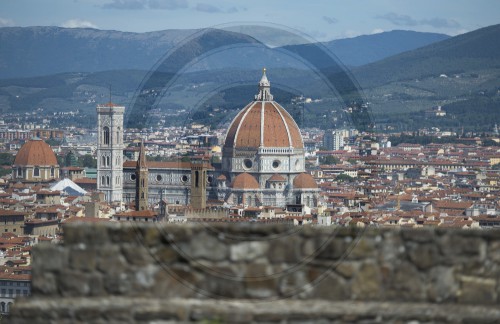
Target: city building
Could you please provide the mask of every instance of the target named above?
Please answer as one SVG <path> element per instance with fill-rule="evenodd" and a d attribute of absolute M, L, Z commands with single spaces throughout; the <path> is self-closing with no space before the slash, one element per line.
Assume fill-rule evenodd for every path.
<path fill-rule="evenodd" d="M 196 159 L 191 162 L 165 162 L 147 161 L 149 205 L 164 200 L 169 203 L 190 205 L 195 201 L 198 207 L 204 207 L 207 200 L 225 202 L 230 205 L 263 206 L 275 206 L 284 207 L 289 204 L 299 204 L 314 208 L 317 204 L 319 189 L 311 175 L 305 172 L 305 152 L 303 140 L 299 128 L 288 112 L 274 100 L 270 90 L 270 84 L 264 71 L 254 100 L 242 109 L 233 120 L 227 132 L 222 150 L 222 165 L 216 169 L 206 161 L 197 164 Z M 123 190 L 125 203 L 131 203 L 136 194 L 137 166 L 136 161 L 126 161 L 123 165 Z M 114 150 L 114 142 L 111 141 L 108 150 Z M 100 164 L 103 158 L 99 154 Z M 200 188 L 204 188 L 202 196 Z M 98 127 L 104 127 L 101 122 Z"/>
<path fill-rule="evenodd" d="M 12 168 L 13 172 L 12 177 L 15 181 L 19 181 L 28 183 L 47 182 L 53 181 L 59 178 L 59 167 L 56 156 L 50 146 L 42 140 L 38 138 L 32 138 L 25 143 L 20 149 L 16 155 Z"/>
<path fill-rule="evenodd" d="M 108 202 L 121 202 L 123 194 L 123 121 L 124 107 L 116 105 L 111 102 L 107 102 L 109 103 L 97 106 L 98 128 L 97 161 L 97 189 L 105 194 L 105 200 Z"/>

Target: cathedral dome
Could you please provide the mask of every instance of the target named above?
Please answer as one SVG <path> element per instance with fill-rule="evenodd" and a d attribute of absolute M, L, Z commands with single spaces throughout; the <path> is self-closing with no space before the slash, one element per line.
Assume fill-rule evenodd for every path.
<path fill-rule="evenodd" d="M 263 76 L 259 84 L 259 94 L 255 95 L 255 100 L 246 106 L 233 120 L 227 132 L 224 148 L 243 149 L 254 148 L 292 148 L 303 149 L 304 147 L 299 128 L 289 113 L 283 107 L 273 100 L 270 90 L 270 84 L 267 78 L 264 70 Z"/>
<path fill-rule="evenodd" d="M 306 173 L 302 173 L 300 174 L 294 178 L 293 183 L 294 188 L 299 189 L 314 189 L 318 188 L 318 186 L 316 182 L 312 176 L 310 174 Z"/>
<path fill-rule="evenodd" d="M 32 166 L 36 165 L 41 166 L 57 166 L 58 164 L 57 159 L 53 151 L 49 145 L 42 140 L 37 138 L 33 138 L 25 143 L 20 149 L 15 158 L 14 165 L 19 166 L 26 166 L 30 165 Z"/>
<path fill-rule="evenodd" d="M 257 181 L 253 176 L 248 173 L 242 173 L 235 177 L 231 187 L 234 189 L 259 189 L 259 185 Z"/>

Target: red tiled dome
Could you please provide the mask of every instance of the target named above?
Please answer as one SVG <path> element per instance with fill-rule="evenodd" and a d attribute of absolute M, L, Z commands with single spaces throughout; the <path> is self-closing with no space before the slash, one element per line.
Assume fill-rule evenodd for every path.
<path fill-rule="evenodd" d="M 313 177 L 309 174 L 306 173 L 302 173 L 300 174 L 294 178 L 293 183 L 293 187 L 299 189 L 305 189 L 318 188 L 318 186 L 316 182 Z"/>
<path fill-rule="evenodd" d="M 303 148 L 303 141 L 298 127 L 293 119 L 284 108 L 274 101 L 255 101 L 246 106 L 236 117 L 229 128 L 224 145 L 225 147 L 244 148 L 273 147 L 286 147 Z"/>
<path fill-rule="evenodd" d="M 304 148 L 301 134 L 297 125 L 289 113 L 283 107 L 273 100 L 273 96 L 270 93 L 270 84 L 264 72 L 263 76 L 259 84 L 259 93 L 256 97 L 255 100 L 242 109 L 232 122 L 227 133 L 224 145 L 225 148 L 257 148 L 261 147 L 268 148 Z"/>
<path fill-rule="evenodd" d="M 231 186 L 234 189 L 259 189 L 259 185 L 257 181 L 253 176 L 248 173 L 242 173 L 235 177 L 233 182 Z"/>
<path fill-rule="evenodd" d="M 33 165 L 44 166 L 54 166 L 58 165 L 56 157 L 53 151 L 49 145 L 40 139 L 31 139 L 24 144 L 20 149 L 15 158 L 14 165 L 21 166 Z"/>

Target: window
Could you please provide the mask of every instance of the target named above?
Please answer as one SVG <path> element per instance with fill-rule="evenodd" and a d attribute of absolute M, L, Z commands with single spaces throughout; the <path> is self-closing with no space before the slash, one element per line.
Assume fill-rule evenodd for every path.
<path fill-rule="evenodd" d="M 101 185 L 103 185 L 104 187 L 105 183 L 105 176 L 102 176 L 101 179 Z"/>
<path fill-rule="evenodd" d="M 248 169 L 252 168 L 253 164 L 252 160 L 248 159 L 246 159 L 243 161 L 243 165 L 244 169 Z"/>
<path fill-rule="evenodd" d="M 106 185 L 108 185 L 109 187 L 110 183 L 110 177 L 108 176 L 106 176 Z"/>
<path fill-rule="evenodd" d="M 108 145 L 110 144 L 110 131 L 109 127 L 105 126 L 103 129 L 103 144 Z"/>
<path fill-rule="evenodd" d="M 36 177 L 40 177 L 40 171 L 39 167 L 35 167 L 33 171 L 33 176 Z"/>
<path fill-rule="evenodd" d="M 281 162 L 278 160 L 274 160 L 272 163 L 272 168 L 274 169 L 278 169 L 280 166 Z"/>
<path fill-rule="evenodd" d="M 22 170 L 23 169 L 19 167 L 17 170 L 17 175 L 18 177 L 22 177 L 23 173 Z"/>
<path fill-rule="evenodd" d="M 156 178 L 156 179 L 158 182 L 162 181 L 162 176 L 161 175 L 157 175 Z"/>
<path fill-rule="evenodd" d="M 106 166 L 110 166 L 110 158 L 108 155 L 106 158 Z"/>
<path fill-rule="evenodd" d="M 51 177 L 54 177 L 55 175 L 55 168 L 53 167 L 51 167 L 51 169 L 50 173 Z"/>

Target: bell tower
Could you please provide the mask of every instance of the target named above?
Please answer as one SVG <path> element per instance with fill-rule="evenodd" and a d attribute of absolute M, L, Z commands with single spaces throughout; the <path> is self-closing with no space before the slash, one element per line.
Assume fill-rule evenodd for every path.
<path fill-rule="evenodd" d="M 191 160 L 191 208 L 194 210 L 202 210 L 206 208 L 206 200 L 207 174 L 207 170 L 209 166 L 208 158 L 203 157 Z"/>
<path fill-rule="evenodd" d="M 104 193 L 106 202 L 122 202 L 123 186 L 123 118 L 125 107 L 116 105 L 111 102 L 97 106 L 98 125 L 97 130 L 98 135 L 97 152 L 97 190 Z"/>
<path fill-rule="evenodd" d="M 136 175 L 136 192 L 135 207 L 136 211 L 144 210 L 148 210 L 149 206 L 148 205 L 148 168 L 146 163 L 146 159 L 144 146 L 144 142 L 142 140 L 141 144 L 139 157 L 137 163 L 135 175 Z"/>

